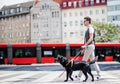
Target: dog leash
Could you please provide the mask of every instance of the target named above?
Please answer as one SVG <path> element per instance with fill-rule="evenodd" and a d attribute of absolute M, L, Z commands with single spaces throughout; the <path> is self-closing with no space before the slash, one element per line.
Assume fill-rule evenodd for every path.
<path fill-rule="evenodd" d="M 83 49 L 79 51 L 75 56 L 75 57 L 70 60 L 71 61 L 76 60 L 74 59 L 78 58 L 79 54 L 81 53 Z M 57 77 L 59 78 L 64 74 L 65 70 Z"/>

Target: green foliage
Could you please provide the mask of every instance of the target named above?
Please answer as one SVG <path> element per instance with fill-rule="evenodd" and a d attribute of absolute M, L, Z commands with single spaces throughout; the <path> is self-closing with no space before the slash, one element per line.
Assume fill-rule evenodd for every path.
<path fill-rule="evenodd" d="M 101 23 L 93 22 L 94 27 L 96 32 L 96 37 L 95 38 L 96 42 L 107 42 L 120 41 L 120 31 L 118 27 L 112 24 Z"/>

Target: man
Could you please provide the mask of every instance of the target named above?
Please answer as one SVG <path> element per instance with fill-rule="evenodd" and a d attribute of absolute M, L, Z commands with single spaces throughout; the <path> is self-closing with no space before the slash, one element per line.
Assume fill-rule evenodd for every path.
<path fill-rule="evenodd" d="M 91 18 L 89 17 L 84 17 L 84 24 L 87 28 L 86 32 L 85 33 L 84 41 L 84 45 L 81 47 L 85 49 L 84 53 L 83 58 L 82 60 L 87 61 L 90 57 L 90 60 L 93 60 L 95 57 L 94 51 L 95 49 L 95 34 L 94 29 L 91 25 Z M 99 80 L 100 74 L 100 69 L 97 63 L 94 63 L 94 67 L 97 73 L 97 77 Z M 81 71 L 79 74 L 79 77 L 81 77 L 82 73 Z"/>

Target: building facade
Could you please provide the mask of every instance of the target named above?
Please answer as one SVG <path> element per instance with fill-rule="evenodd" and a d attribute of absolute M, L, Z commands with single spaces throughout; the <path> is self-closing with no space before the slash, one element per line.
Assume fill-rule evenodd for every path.
<path fill-rule="evenodd" d="M 116 25 L 120 26 L 120 0 L 108 0 L 107 2 L 108 16 L 108 22 L 111 23 L 115 24 Z"/>
<path fill-rule="evenodd" d="M 100 22 L 107 22 L 107 0 L 62 0 L 61 6 L 62 10 L 62 30 L 63 30 L 62 34 L 63 42 L 78 42 L 83 43 L 84 39 L 84 33 L 87 28 L 86 29 L 83 23 L 83 20 L 85 16 L 87 16 L 91 17 L 93 21 Z"/>
<path fill-rule="evenodd" d="M 44 43 L 42 42 L 46 43 L 51 42 L 53 43 L 62 42 L 62 37 L 61 33 L 62 35 L 61 20 L 62 20 L 61 17 L 62 19 L 61 14 L 61 10 L 60 5 L 52 0 L 40 0 L 39 2 L 32 7 L 31 12 L 31 42 L 37 42 Z"/>
<path fill-rule="evenodd" d="M 0 15 L 0 43 L 10 43 L 8 42 L 15 43 L 26 43 L 31 41 L 30 38 L 31 38 L 30 35 L 30 8 L 31 8 L 33 4 L 33 0 L 32 2 L 29 2 L 17 4 L 8 6 L 4 6 L 1 10 Z"/>
<path fill-rule="evenodd" d="M 107 22 L 107 0 L 36 0 L 36 2 L 33 1 L 19 4 L 14 5 L 10 6 L 5 6 L 1 9 L 0 14 L 0 43 L 6 43 L 10 42 L 15 43 L 19 43 L 38 42 L 46 42 L 44 43 L 51 42 L 55 43 L 59 42 L 63 42 L 67 43 L 72 42 L 78 42 L 83 43 L 84 37 L 84 33 L 86 29 L 84 25 L 83 24 L 83 19 L 86 15 L 87 16 L 91 17 L 93 21 L 100 22 Z M 59 4 L 55 3 L 58 2 Z M 57 2 L 52 2 L 55 1 Z M 34 6 L 33 4 L 34 2 Z"/>

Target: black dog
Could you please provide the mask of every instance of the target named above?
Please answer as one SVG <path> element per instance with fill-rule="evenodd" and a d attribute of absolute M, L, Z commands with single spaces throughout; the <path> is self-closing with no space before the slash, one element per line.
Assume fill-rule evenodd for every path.
<path fill-rule="evenodd" d="M 87 82 L 85 81 L 89 78 L 88 77 L 87 73 L 89 73 L 92 78 L 92 81 L 94 81 L 94 77 L 92 73 L 91 74 L 91 70 L 90 65 L 95 63 L 96 61 L 96 59 L 93 60 L 89 63 L 85 61 L 76 61 L 72 60 L 74 61 L 70 61 L 62 56 L 58 55 L 57 57 L 57 61 L 65 68 L 67 75 L 66 73 L 66 78 L 65 82 L 69 81 L 68 80 L 68 76 L 73 82 L 73 78 L 71 76 L 73 71 L 80 70 L 82 71 L 85 76 L 85 80 L 83 80 L 83 82 Z"/>

